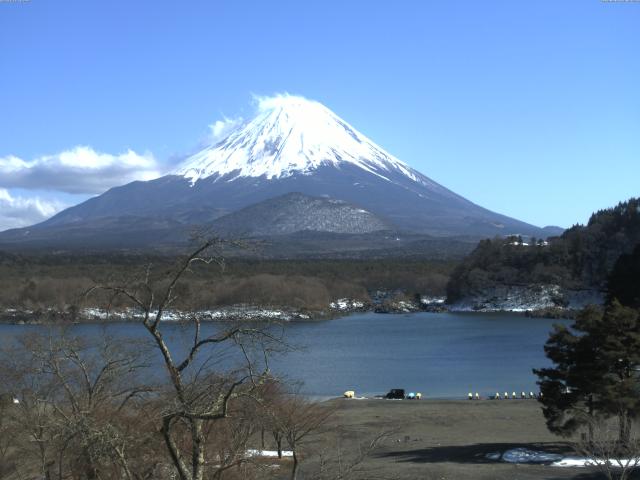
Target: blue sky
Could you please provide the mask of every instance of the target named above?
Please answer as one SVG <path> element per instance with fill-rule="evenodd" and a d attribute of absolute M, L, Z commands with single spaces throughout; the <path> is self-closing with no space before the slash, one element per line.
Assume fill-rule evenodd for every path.
<path fill-rule="evenodd" d="M 288 92 L 320 101 L 387 150 L 435 180 L 484 207 L 539 225 L 585 222 L 591 212 L 640 193 L 640 3 L 590 0 L 487 1 L 230 1 L 21 0 L 0 2 L 0 229 L 33 223 L 68 205 L 122 183 L 159 175 L 204 140 L 211 124 L 223 117 L 251 116 L 251 96 Z"/>

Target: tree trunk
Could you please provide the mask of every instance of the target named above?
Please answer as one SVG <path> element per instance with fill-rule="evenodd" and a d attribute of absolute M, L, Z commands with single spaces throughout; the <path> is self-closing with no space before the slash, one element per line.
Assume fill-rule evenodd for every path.
<path fill-rule="evenodd" d="M 85 470 L 86 480 L 93 480 L 98 478 L 98 474 L 97 469 L 94 462 L 93 457 L 89 451 L 86 448 L 83 453 L 85 458 L 86 466 Z"/>
<path fill-rule="evenodd" d="M 588 412 L 589 416 L 588 427 L 588 441 L 590 446 L 593 445 L 594 435 L 594 424 L 593 426 L 594 418 L 593 395 L 589 395 L 588 400 Z"/>
<path fill-rule="evenodd" d="M 176 467 L 180 480 L 193 480 L 192 474 L 188 470 L 187 466 L 181 457 L 178 447 L 173 439 L 171 431 L 172 425 L 172 419 L 166 416 L 163 420 L 163 426 L 161 430 L 164 440 L 170 454 L 173 465 Z"/>
<path fill-rule="evenodd" d="M 281 459 L 283 454 L 282 451 L 282 437 L 278 435 L 274 435 L 275 440 L 276 442 L 278 458 Z"/>
<path fill-rule="evenodd" d="M 297 477 L 299 465 L 298 459 L 295 448 L 292 448 L 293 458 L 293 465 L 291 477 L 291 480 L 297 480 Z"/>
<path fill-rule="evenodd" d="M 124 478 L 125 476 L 127 480 L 133 480 L 133 475 L 129 467 L 127 459 L 123 451 L 117 448 L 114 449 L 114 450 L 119 460 L 124 473 Z"/>
<path fill-rule="evenodd" d="M 625 448 L 629 446 L 630 440 L 631 418 L 627 410 L 622 410 L 619 414 L 619 440 L 620 447 Z"/>
<path fill-rule="evenodd" d="M 631 415 L 629 411 L 625 411 L 625 430 L 624 445 L 625 449 L 629 447 L 631 442 L 631 434 L 632 420 Z"/>
<path fill-rule="evenodd" d="M 193 480 L 203 480 L 204 476 L 204 468 L 205 464 L 204 447 L 203 420 L 191 420 L 191 427 L 193 443 Z"/>

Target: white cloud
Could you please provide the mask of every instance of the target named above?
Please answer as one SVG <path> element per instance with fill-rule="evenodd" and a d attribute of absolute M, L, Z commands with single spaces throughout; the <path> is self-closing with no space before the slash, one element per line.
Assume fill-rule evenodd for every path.
<path fill-rule="evenodd" d="M 53 155 L 47 155 L 28 161 L 12 155 L 0 158 L 0 188 L 12 188 L 50 190 L 70 193 L 99 194 L 114 186 L 118 186 L 137 180 L 149 180 L 159 177 L 161 173 L 157 162 L 151 153 L 146 153 L 141 155 L 131 150 L 115 155 L 97 152 L 90 147 L 78 146 L 72 149 Z"/>
<path fill-rule="evenodd" d="M 245 119 L 240 116 L 233 118 L 229 118 L 222 114 L 222 119 L 216 121 L 208 126 L 209 130 L 208 134 L 203 141 L 203 145 L 211 145 L 225 139 L 231 132 L 245 123 Z M 283 105 L 289 102 L 298 101 L 311 102 L 304 97 L 283 92 L 268 96 L 251 93 L 251 104 L 254 108 L 256 112 L 261 113 Z"/>
<path fill-rule="evenodd" d="M 267 96 L 252 94 L 252 101 L 258 112 L 263 112 L 271 110 L 293 102 L 294 103 L 302 102 L 309 103 L 318 103 L 302 96 L 290 94 L 287 92 Z"/>
<path fill-rule="evenodd" d="M 234 119 L 230 119 L 224 116 L 222 120 L 218 120 L 214 123 L 208 126 L 210 131 L 208 140 L 212 143 L 216 143 L 222 140 L 234 129 L 238 126 L 242 124 L 244 118 L 240 117 Z"/>
<path fill-rule="evenodd" d="M 62 202 L 44 200 L 37 197 L 26 198 L 19 196 L 13 196 L 7 189 L 0 188 L 0 231 L 12 228 L 16 228 L 28 226 L 45 220 L 66 207 Z"/>

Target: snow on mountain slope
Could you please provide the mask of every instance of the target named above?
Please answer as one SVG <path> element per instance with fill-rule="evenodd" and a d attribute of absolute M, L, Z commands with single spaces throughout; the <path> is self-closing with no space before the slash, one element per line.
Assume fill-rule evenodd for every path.
<path fill-rule="evenodd" d="M 123 245 L 133 243 L 130 232 L 141 230 L 138 245 L 148 241 L 150 231 L 156 243 L 171 242 L 181 229 L 186 231 L 194 226 L 212 227 L 217 219 L 249 207 L 255 207 L 226 218 L 236 231 L 260 233 L 278 225 L 281 231 L 350 232 L 378 231 L 382 227 L 369 221 L 364 214 L 345 207 L 336 212 L 331 209 L 313 207 L 313 214 L 301 202 L 277 203 L 278 209 L 301 217 L 282 222 L 274 217 L 268 226 L 266 210 L 276 205 L 267 201 L 295 192 L 314 197 L 356 205 L 378 219 L 387 229 L 437 237 L 457 236 L 474 239 L 499 235 L 522 234 L 544 238 L 549 234 L 540 228 L 488 210 L 447 189 L 388 153 L 318 102 L 290 95 L 280 95 L 259 101 L 256 116 L 242 124 L 233 124 L 222 140 L 189 157 L 171 173 L 154 180 L 123 185 L 61 212 L 46 221 L 34 226 L 0 234 L 0 242 L 23 242 L 27 239 L 44 244 L 63 244 L 72 232 L 88 244 L 103 244 L 108 232 Z"/>
<path fill-rule="evenodd" d="M 203 150 L 190 157 L 172 173 L 190 179 L 192 183 L 213 176 L 219 178 L 229 176 L 225 181 L 232 181 L 242 177 L 259 177 L 264 176 L 268 179 L 279 179 L 288 177 L 296 173 L 310 175 L 321 166 L 331 165 L 337 167 L 345 163 L 354 165 L 389 182 L 388 172 L 400 173 L 416 182 L 430 186 L 437 185 L 382 149 L 320 103 L 297 96 L 279 95 L 259 100 L 257 116 L 233 130 L 222 141 Z"/>

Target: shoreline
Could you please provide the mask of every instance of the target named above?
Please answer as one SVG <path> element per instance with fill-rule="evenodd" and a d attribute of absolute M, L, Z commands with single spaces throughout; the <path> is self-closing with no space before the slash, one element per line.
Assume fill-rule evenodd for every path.
<path fill-rule="evenodd" d="M 450 308 L 443 304 L 438 304 L 434 307 L 407 309 L 383 309 L 371 306 L 354 308 L 332 308 L 312 311 L 291 309 L 284 307 L 262 307 L 238 305 L 196 312 L 203 323 L 226 323 L 242 321 L 274 321 L 283 323 L 302 322 L 317 322 L 340 319 L 357 314 L 374 314 L 391 316 L 424 313 L 477 314 L 505 314 L 516 315 L 534 319 L 538 318 L 551 319 L 573 319 L 578 311 L 570 309 L 509 310 L 499 309 L 478 309 Z M 108 312 L 97 308 L 88 308 L 76 313 L 64 312 L 52 309 L 32 311 L 28 310 L 8 309 L 0 312 L 0 324 L 11 325 L 47 325 L 135 323 L 140 321 L 142 315 L 132 309 Z M 189 314 L 182 311 L 167 311 L 162 321 L 178 324 L 190 323 Z"/>
<path fill-rule="evenodd" d="M 362 309 L 311 311 L 290 310 L 283 308 L 252 308 L 235 306 L 197 312 L 200 317 L 200 321 L 204 323 L 223 323 L 260 321 L 272 321 L 284 323 L 319 322 L 344 318 L 358 314 L 370 314 L 395 316 L 424 313 L 439 314 L 445 313 L 470 315 L 477 314 L 504 314 L 515 315 L 535 319 L 574 319 L 577 312 L 573 310 L 565 310 L 561 312 L 551 313 L 546 310 L 492 310 L 450 309 L 442 307 L 435 309 L 398 310 Z M 11 325 L 37 325 L 104 324 L 135 323 L 140 321 L 141 317 L 140 313 L 124 312 L 112 312 L 108 315 L 104 313 L 84 315 L 73 314 L 53 310 L 41 311 L 21 311 L 9 309 L 0 313 L 0 324 Z M 181 312 L 167 311 L 162 321 L 177 324 L 186 324 L 191 322 L 186 313 Z"/>
<path fill-rule="evenodd" d="M 383 397 L 383 394 L 373 396 L 369 395 L 359 396 L 357 390 L 355 398 L 347 398 L 343 396 L 306 394 L 301 392 L 300 395 L 310 399 L 314 399 L 323 403 L 341 401 L 368 402 L 387 402 L 391 403 L 402 402 L 414 403 L 421 402 L 427 403 L 449 402 L 454 403 L 473 404 L 489 402 L 496 403 L 502 402 L 507 403 L 527 403 L 538 404 L 538 398 L 519 398 L 520 392 L 516 398 L 510 398 L 506 399 L 502 398 L 498 399 L 493 398 L 489 395 L 482 396 L 478 399 L 470 400 L 463 395 L 459 396 L 433 396 L 423 395 L 421 399 L 388 399 Z"/>

